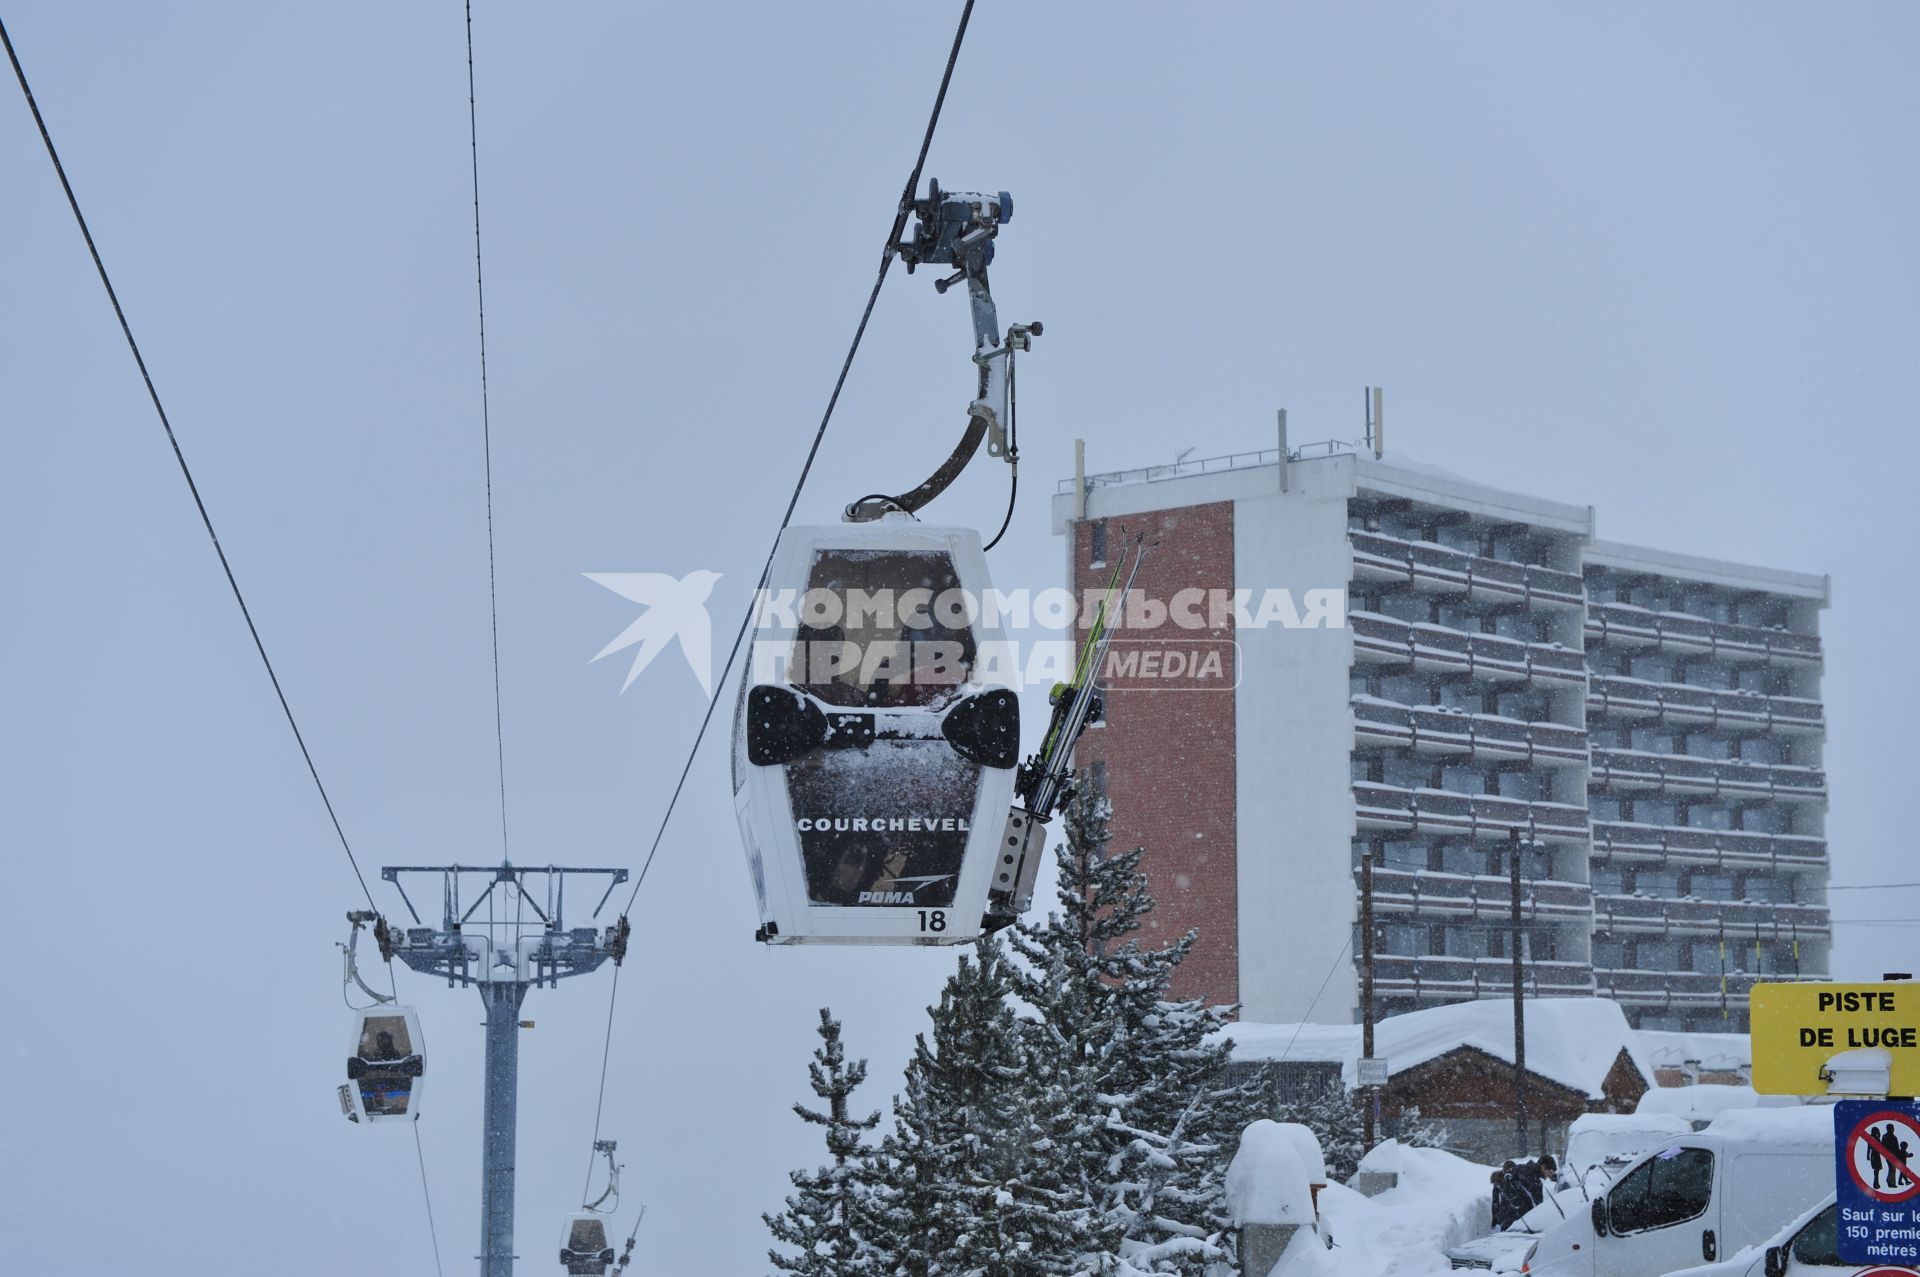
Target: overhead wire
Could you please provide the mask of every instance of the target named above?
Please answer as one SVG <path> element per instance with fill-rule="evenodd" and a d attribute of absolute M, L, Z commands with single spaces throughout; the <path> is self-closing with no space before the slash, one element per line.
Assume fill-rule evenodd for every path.
<path fill-rule="evenodd" d="M 509 848 L 500 657 L 491 452 L 490 409 L 487 364 L 479 178 L 477 151 L 477 126 L 472 9 L 471 0 L 466 0 L 465 16 L 470 136 L 471 178 L 473 200 L 480 385 L 482 414 L 490 613 L 498 775 L 503 858 L 507 856 Z"/>
<path fill-rule="evenodd" d="M 369 887 L 300 728 L 229 559 L 213 525 L 210 515 L 98 248 L 5 25 L 0 20 L 0 38 L 65 195 L 177 463 L 272 687 L 334 830 L 370 907 L 378 911 Z"/>
<path fill-rule="evenodd" d="M 354 876 L 372 910 L 378 913 L 377 905 L 273 663 L 184 452 L 77 197 L 5 23 L 0 18 L 0 40 L 76 223 L 201 521 L 302 758 Z M 440 1252 L 428 1194 L 428 1222 L 438 1271 Z M 391 990 L 397 995 L 397 984 L 391 958 L 386 959 Z M 424 1195 L 428 1190 L 423 1154 L 419 1160 Z"/>
<path fill-rule="evenodd" d="M 418 1121 L 412 1123 L 417 1158 L 423 1193 L 423 1198 L 428 1219 L 436 1272 L 439 1277 L 443 1277 L 442 1261 L 437 1241 L 437 1228 L 435 1224 L 422 1143 Z"/>
<path fill-rule="evenodd" d="M 660 847 L 716 709 L 727 688 L 729 677 L 751 625 L 760 595 L 768 581 L 779 538 L 789 526 L 865 334 L 909 216 L 971 18 L 975 0 L 965 0 L 918 150 L 883 246 L 877 273 L 763 566 L 755 588 L 656 830 L 622 914 L 630 912 Z M 598 1141 L 603 1113 L 613 1023 L 619 985 L 618 966 L 610 989 L 606 1035 L 596 1104 L 593 1143 Z M 594 1155 L 589 1151 L 587 1185 L 590 1189 Z"/>
<path fill-rule="evenodd" d="M 897 207 L 896 214 L 883 248 L 877 274 L 818 426 L 757 581 L 755 591 L 733 641 L 715 691 L 711 695 L 686 760 L 661 819 L 625 908 L 630 911 L 655 857 L 718 704 L 725 692 L 728 677 L 753 619 L 759 595 L 768 582 L 779 536 L 790 523 L 870 320 L 909 215 L 974 6 L 974 0 L 965 1 L 919 150 Z"/>
<path fill-rule="evenodd" d="M 1320 998 L 1325 992 L 1333 976 L 1337 972 L 1352 946 L 1352 936 L 1349 935 L 1337 954 L 1314 996 L 1303 1013 L 1301 1021 L 1296 1025 L 1294 1033 L 1278 1059 L 1285 1060 L 1298 1039 Z"/>

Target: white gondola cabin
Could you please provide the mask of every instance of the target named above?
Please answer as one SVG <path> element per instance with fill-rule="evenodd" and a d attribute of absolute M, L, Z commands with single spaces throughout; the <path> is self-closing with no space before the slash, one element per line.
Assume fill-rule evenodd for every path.
<path fill-rule="evenodd" d="M 424 1048 L 416 1014 L 411 1007 L 387 1004 L 358 1011 L 347 1063 L 348 1082 L 343 1089 L 344 1104 L 352 1120 L 369 1123 L 404 1120 L 417 1117 L 424 1070 Z"/>
<path fill-rule="evenodd" d="M 1020 723 L 1006 645 L 988 601 L 990 586 L 978 535 L 973 529 L 924 525 L 900 513 L 868 523 L 790 528 L 778 540 L 737 707 L 733 755 L 735 801 L 762 921 L 758 937 L 771 943 L 966 943 L 978 937 L 1013 793 Z"/>
<path fill-rule="evenodd" d="M 560 1261 L 569 1277 L 604 1277 L 615 1258 L 615 1251 L 610 1241 L 603 1216 L 595 1214 L 579 1214 L 568 1218 L 560 1251 Z"/>

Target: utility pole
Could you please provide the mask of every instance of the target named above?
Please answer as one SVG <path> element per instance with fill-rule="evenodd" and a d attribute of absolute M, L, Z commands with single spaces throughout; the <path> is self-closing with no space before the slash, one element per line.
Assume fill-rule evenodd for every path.
<path fill-rule="evenodd" d="M 1525 1020 L 1521 879 L 1521 837 L 1517 828 L 1510 833 L 1509 848 L 1511 981 L 1512 985 L 1514 1030 L 1514 1080 L 1518 1145 L 1515 1156 L 1525 1156 L 1528 1149 L 1528 1120 L 1526 1096 Z"/>
<path fill-rule="evenodd" d="M 516 867 L 505 861 L 497 867 L 383 867 L 382 878 L 394 884 L 415 926 L 394 930 L 393 955 L 418 972 L 444 977 L 449 985 L 477 986 L 486 1010 L 480 1277 L 511 1277 L 513 1269 L 518 1032 L 531 1024 L 518 1018 L 529 989 L 555 986 L 560 979 L 589 973 L 610 958 L 618 965 L 625 956 L 630 929 L 624 917 L 601 933 L 592 927 L 566 928 L 563 915 L 566 878 L 603 876 L 610 879 L 591 916 L 597 917 L 615 887 L 628 879 L 626 869 L 542 867 Z M 411 874 L 439 875 L 444 912 L 439 929 L 423 925 L 400 877 Z M 462 911 L 462 877 L 484 875 L 485 887 Z"/>
<path fill-rule="evenodd" d="M 1373 896 L 1373 854 L 1370 846 L 1361 852 L 1362 1014 L 1363 1032 L 1362 1057 L 1370 1062 L 1374 1056 L 1374 1013 L 1375 954 Z M 1371 1151 L 1377 1141 L 1378 1087 L 1370 1084 L 1366 1086 L 1363 1098 L 1364 1150 Z"/>

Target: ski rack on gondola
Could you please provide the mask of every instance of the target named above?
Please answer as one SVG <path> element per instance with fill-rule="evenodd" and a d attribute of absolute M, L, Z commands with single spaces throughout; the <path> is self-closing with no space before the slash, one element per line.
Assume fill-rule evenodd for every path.
<path fill-rule="evenodd" d="M 1055 686 L 1049 698 L 1054 711 L 1040 747 L 1016 770 L 1016 802 L 1007 817 L 984 926 L 989 931 L 1013 924 L 1030 905 L 1051 818 L 1073 798 L 1072 751 L 1087 726 L 1101 717 L 1104 708 L 1099 686 L 1113 638 L 1146 551 L 1142 534 L 1136 534 L 1130 555 L 1117 560 L 1076 661 L 1071 682 Z M 1126 568 L 1124 584 L 1119 574 Z"/>

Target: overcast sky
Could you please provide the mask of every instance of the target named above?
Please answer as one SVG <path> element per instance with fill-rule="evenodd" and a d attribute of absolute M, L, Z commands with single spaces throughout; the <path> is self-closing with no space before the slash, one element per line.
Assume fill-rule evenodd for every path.
<path fill-rule="evenodd" d="M 1393 450 L 1488 482 L 1597 507 L 1603 537 L 1833 575 L 1826 633 L 1834 880 L 1920 880 L 1912 842 L 1914 522 L 1920 12 L 1903 5 L 1015 5 L 986 0 L 976 15 L 927 172 L 950 186 L 1013 190 L 1019 205 L 994 271 L 1004 318 L 1047 321 L 1021 390 L 1029 499 L 993 563 L 1001 587 L 1057 585 L 1063 562 L 1042 502 L 1084 436 L 1094 470 L 1268 446 L 1283 404 L 1297 441 L 1357 434 L 1362 385 L 1387 386 Z M 349 1030 L 333 945 L 358 894 L 228 593 L 23 107 L 0 91 L 0 535 L 4 535 L 0 792 L 14 950 L 13 1032 L 0 1052 L 0 1254 L 9 1270 L 192 1273 L 421 1273 L 431 1262 L 410 1138 L 342 1123 L 333 1104 Z M 949 42 L 958 5 L 508 5 L 482 0 L 476 19 L 510 836 L 516 860 L 637 866 L 698 721 L 700 690 L 674 655 L 619 694 L 625 663 L 587 661 L 634 613 L 583 572 L 718 570 L 716 644 L 732 635 L 857 316 Z M 86 4 L 13 0 L 3 12 L 347 831 L 366 865 L 499 856 L 461 9 L 456 5 Z M 761 950 L 718 747 L 706 750 L 640 901 L 615 1024 L 604 1133 L 621 1141 L 629 1204 L 649 1202 L 641 1272 L 749 1275 L 765 1271 L 760 1214 L 819 1145 L 785 1108 L 802 1093 L 814 1008 L 832 1003 L 883 1104 L 953 953 Z M 965 303 L 895 273 L 799 512 L 826 521 L 853 495 L 914 482 L 947 450 L 971 383 Z M 529 999 L 522 1066 L 519 1251 L 547 1272 L 588 1158 L 607 974 Z M 421 1130 L 448 1271 L 470 1271 L 477 1233 L 479 999 L 403 974 L 432 1050 Z M 1915 930 L 1840 927 L 1839 975 L 1910 969 Z M 1004 472 L 982 464 L 935 510 L 989 528 L 1002 512 Z M 1836 895 L 1840 917 L 1913 917 L 1920 891 Z"/>

